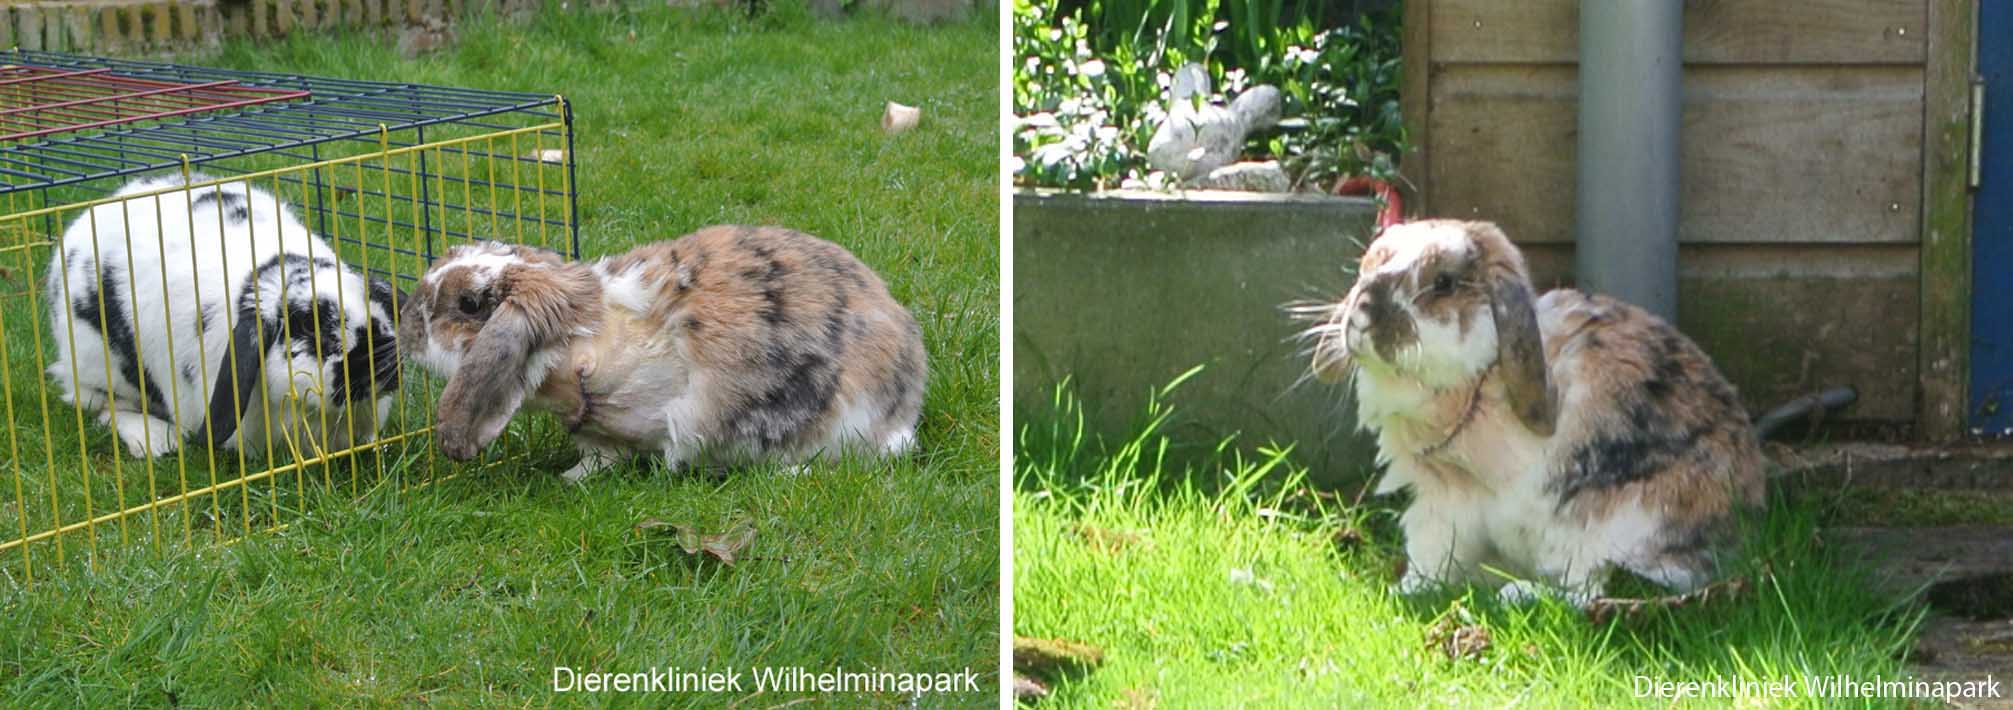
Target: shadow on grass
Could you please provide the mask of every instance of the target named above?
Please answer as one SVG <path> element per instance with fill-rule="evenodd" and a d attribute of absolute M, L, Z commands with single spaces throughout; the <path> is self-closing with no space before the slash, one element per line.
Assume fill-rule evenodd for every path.
<path fill-rule="evenodd" d="M 1105 706 L 1143 695 L 1187 702 L 1276 700 L 1284 705 L 1415 704 L 1423 697 L 1466 704 L 1604 705 L 1631 702 L 1668 703 L 1654 694 L 1657 681 L 1725 682 L 1737 692 L 1791 679 L 1786 705 L 1821 705 L 1819 678 L 1902 679 L 1923 610 L 1877 590 L 1863 564 L 1824 542 L 1822 502 L 1773 492 L 1768 508 L 1745 522 L 1737 549 L 1724 564 L 1725 592 L 1676 606 L 1650 605 L 1595 621 L 1563 601 L 1515 607 L 1498 603 L 1494 590 L 1477 587 L 1403 598 L 1390 591 L 1405 558 L 1396 519 L 1404 501 L 1316 489 L 1292 459 L 1290 446 L 1239 447 L 1234 439 L 1217 442 L 1209 465 L 1170 467 L 1165 423 L 1177 416 L 1163 402 L 1177 381 L 1150 396 L 1135 434 L 1116 441 L 1089 433 L 1067 383 L 1057 389 L 1049 412 L 1024 413 L 1015 446 L 1015 634 L 1088 644 L 1102 651 L 1103 664 L 1091 674 L 1055 681 L 1052 700 L 1064 706 Z M 1608 592 L 1617 597 L 1651 597 L 1663 593 L 1644 581 L 1617 575 Z"/>

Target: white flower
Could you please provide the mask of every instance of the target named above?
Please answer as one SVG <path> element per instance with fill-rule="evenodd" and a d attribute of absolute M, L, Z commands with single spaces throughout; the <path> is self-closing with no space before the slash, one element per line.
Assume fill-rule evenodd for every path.
<path fill-rule="evenodd" d="M 1059 125 L 1055 116 L 1048 112 L 1042 112 L 1020 118 L 1020 125 L 1025 128 L 1053 128 Z"/>

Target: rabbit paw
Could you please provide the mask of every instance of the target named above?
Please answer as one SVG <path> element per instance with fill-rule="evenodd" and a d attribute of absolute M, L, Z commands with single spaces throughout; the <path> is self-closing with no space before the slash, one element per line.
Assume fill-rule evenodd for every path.
<path fill-rule="evenodd" d="M 565 482 L 577 484 L 584 480 L 587 476 L 612 466 L 617 459 L 609 452 L 598 449 L 582 448 L 580 460 L 573 466 L 560 474 Z"/>
<path fill-rule="evenodd" d="M 1536 582 L 1525 580 L 1517 580 L 1509 583 L 1500 588 L 1497 593 L 1498 599 L 1502 604 L 1509 606 L 1526 606 L 1534 604 L 1544 597 L 1552 595 L 1554 591 Z"/>
<path fill-rule="evenodd" d="M 1428 576 L 1414 571 L 1408 570 L 1392 589 L 1399 596 L 1414 596 L 1433 592 L 1438 590 L 1442 587 L 1439 581 Z"/>
<path fill-rule="evenodd" d="M 134 412 L 120 412 L 115 414 L 109 413 L 104 416 L 104 423 L 114 428 L 131 455 L 137 458 L 150 458 L 171 453 L 177 449 L 179 443 L 173 424 Z"/>
<path fill-rule="evenodd" d="M 1504 585 L 1498 592 L 1498 599 L 1502 604 L 1510 606 L 1528 606 L 1534 604 L 1547 597 L 1560 599 L 1580 608 L 1588 608 L 1600 595 L 1600 589 L 1588 587 L 1561 588 L 1529 580 L 1517 580 Z"/>

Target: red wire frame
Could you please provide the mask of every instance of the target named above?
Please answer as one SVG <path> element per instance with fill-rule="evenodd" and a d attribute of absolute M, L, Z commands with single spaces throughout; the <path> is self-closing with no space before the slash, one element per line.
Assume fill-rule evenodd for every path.
<path fill-rule="evenodd" d="M 21 64 L 0 65 L 0 142 L 140 121 L 275 102 L 307 98 L 307 91 L 245 86 L 234 80 L 187 84 L 135 78 L 110 73 L 109 69 L 69 70 Z"/>

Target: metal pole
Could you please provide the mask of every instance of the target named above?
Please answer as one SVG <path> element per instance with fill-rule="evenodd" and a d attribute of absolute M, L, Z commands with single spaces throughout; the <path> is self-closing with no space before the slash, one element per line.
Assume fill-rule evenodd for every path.
<path fill-rule="evenodd" d="M 1682 3 L 1677 0 L 1590 0 L 1580 3 L 1578 149 L 1575 269 L 1578 284 L 1586 290 L 1604 293 L 1636 304 L 1672 321 L 1677 311 L 1677 244 L 1679 184 L 1679 134 L 1682 117 Z"/>

